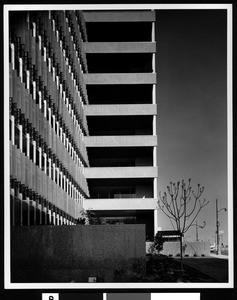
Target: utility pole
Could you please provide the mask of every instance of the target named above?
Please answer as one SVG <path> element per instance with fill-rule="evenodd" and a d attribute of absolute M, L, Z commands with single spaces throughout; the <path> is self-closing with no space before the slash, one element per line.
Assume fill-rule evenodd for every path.
<path fill-rule="evenodd" d="M 216 253 L 217 255 L 221 254 L 220 243 L 219 227 L 220 224 L 219 219 L 219 212 L 222 210 L 227 211 L 227 209 L 225 208 L 218 209 L 218 199 L 216 199 L 216 243 L 217 241 L 216 245 L 217 243 L 216 248 Z"/>

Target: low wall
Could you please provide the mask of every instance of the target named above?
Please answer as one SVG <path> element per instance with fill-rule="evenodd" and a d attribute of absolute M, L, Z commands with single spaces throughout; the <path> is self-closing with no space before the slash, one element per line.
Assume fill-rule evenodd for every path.
<path fill-rule="evenodd" d="M 199 257 L 203 255 L 208 256 L 210 255 L 210 243 L 208 242 L 203 242 L 200 241 L 196 242 L 183 242 L 183 256 L 188 255 L 189 257 L 198 256 L 200 256 Z M 171 255 L 174 257 L 180 254 L 180 242 L 165 242 L 163 245 L 163 249 L 160 253 L 167 256 Z M 147 242 L 146 247 L 146 252 L 149 253 L 149 250 L 152 243 L 148 244 Z"/>
<path fill-rule="evenodd" d="M 123 282 L 130 281 L 139 266 L 141 276 L 145 276 L 145 265 L 146 261 L 145 244 L 145 225 L 110 225 L 68 226 L 48 226 L 16 227 L 11 230 L 11 282 L 88 282 L 88 277 L 97 277 L 97 282 Z"/>

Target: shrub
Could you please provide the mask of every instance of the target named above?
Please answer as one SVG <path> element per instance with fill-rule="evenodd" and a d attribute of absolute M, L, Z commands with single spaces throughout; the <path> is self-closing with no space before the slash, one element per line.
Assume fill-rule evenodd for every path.
<path fill-rule="evenodd" d="M 158 253 L 163 250 L 164 239 L 160 234 L 159 236 L 159 232 L 157 232 L 154 238 L 154 241 L 152 245 L 154 248 L 155 249 L 159 252 Z"/>

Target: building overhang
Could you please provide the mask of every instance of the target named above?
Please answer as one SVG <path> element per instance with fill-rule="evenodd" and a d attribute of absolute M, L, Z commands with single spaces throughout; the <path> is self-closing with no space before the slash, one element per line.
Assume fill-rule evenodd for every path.
<path fill-rule="evenodd" d="M 139 10 L 137 11 L 94 11 L 84 11 L 84 16 L 85 22 L 155 22 L 156 18 L 155 11 L 148 10 L 146 11 Z"/>
<path fill-rule="evenodd" d="M 130 135 L 126 136 L 88 136 L 84 137 L 84 140 L 86 147 L 153 147 L 157 146 L 157 136 L 153 135 L 136 135 L 128 136 Z"/>
<path fill-rule="evenodd" d="M 117 198 L 113 199 L 109 198 L 111 199 L 88 199 L 84 200 L 83 207 L 86 210 L 98 211 L 103 210 L 101 211 L 108 210 L 152 210 L 157 209 L 157 199 L 151 198 Z"/>
<path fill-rule="evenodd" d="M 84 73 L 83 76 L 84 76 L 84 80 L 87 85 L 99 85 L 106 84 L 104 85 L 115 84 L 156 84 L 156 73 Z"/>
<path fill-rule="evenodd" d="M 91 167 L 89 168 L 85 168 L 84 170 L 84 174 L 87 179 L 92 179 L 111 178 L 157 178 L 158 176 L 158 168 L 156 167 Z"/>
<path fill-rule="evenodd" d="M 82 45 L 84 45 L 84 49 L 87 54 L 94 53 L 146 53 L 155 53 L 156 51 L 156 43 L 154 42 L 87 42 Z"/>
<path fill-rule="evenodd" d="M 111 116 L 115 115 L 119 116 L 124 115 L 156 115 L 157 113 L 157 105 L 155 104 L 115 104 L 113 105 L 86 105 L 85 104 L 84 109 L 86 116 Z"/>

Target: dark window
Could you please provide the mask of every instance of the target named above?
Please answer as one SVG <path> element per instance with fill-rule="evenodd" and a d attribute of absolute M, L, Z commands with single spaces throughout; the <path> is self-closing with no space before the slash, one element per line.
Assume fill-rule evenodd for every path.
<path fill-rule="evenodd" d="M 42 161 L 41 167 L 43 171 L 45 170 L 45 166 L 44 163 L 45 165 L 45 160 L 44 155 L 41 155 L 41 163 Z"/>
<path fill-rule="evenodd" d="M 40 150 L 36 149 L 36 165 L 39 166 L 39 151 Z"/>
<path fill-rule="evenodd" d="M 47 159 L 47 176 L 49 176 L 49 161 Z"/>
<path fill-rule="evenodd" d="M 34 161 L 33 160 L 33 150 L 34 148 L 31 140 L 30 145 L 30 160 Z"/>
<path fill-rule="evenodd" d="M 23 135 L 23 152 L 26 156 L 27 154 L 27 139 L 25 135 Z"/>
<path fill-rule="evenodd" d="M 9 127 L 10 139 L 11 141 L 12 129 L 12 122 L 10 118 L 9 123 Z"/>
<path fill-rule="evenodd" d="M 15 144 L 19 150 L 20 147 L 20 131 L 16 125 L 15 128 Z"/>

